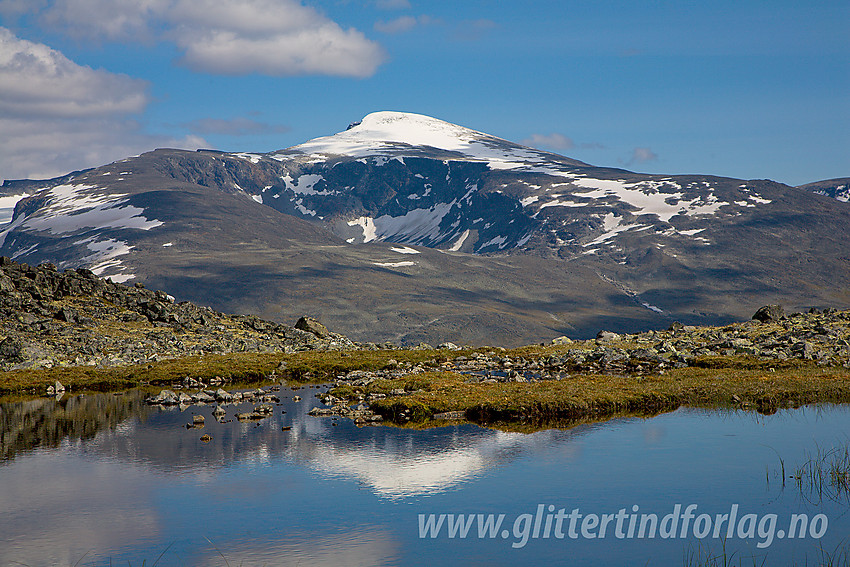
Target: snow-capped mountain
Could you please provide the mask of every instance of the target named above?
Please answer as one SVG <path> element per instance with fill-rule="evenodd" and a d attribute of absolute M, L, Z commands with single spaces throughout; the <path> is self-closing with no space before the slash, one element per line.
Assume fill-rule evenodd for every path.
<path fill-rule="evenodd" d="M 850 202 L 850 178 L 841 178 L 821 181 L 800 186 L 801 189 L 813 191 L 818 194 L 834 198 L 845 203 Z"/>
<path fill-rule="evenodd" d="M 838 200 L 766 180 L 743 180 L 701 175 L 648 175 L 601 167 L 530 148 L 423 115 L 378 111 L 340 132 L 279 151 L 262 154 L 161 150 L 53 180 L 6 182 L 0 206 L 9 222 L 0 233 L 0 252 L 26 262 L 52 261 L 62 267 L 83 265 L 119 281 L 144 281 L 196 301 L 285 320 L 307 312 L 325 319 L 333 328 L 362 340 L 372 339 L 532 343 L 559 334 L 590 335 L 603 326 L 624 330 L 649 325 L 666 326 L 674 319 L 701 322 L 747 317 L 762 303 L 783 302 L 792 307 L 850 303 L 847 234 L 850 209 Z"/>

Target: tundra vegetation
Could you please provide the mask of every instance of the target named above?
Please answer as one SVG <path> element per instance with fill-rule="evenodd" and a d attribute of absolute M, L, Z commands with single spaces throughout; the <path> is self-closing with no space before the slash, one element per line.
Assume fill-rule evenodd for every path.
<path fill-rule="evenodd" d="M 316 320 L 305 316 L 292 327 L 245 315 L 226 315 L 186 302 L 176 303 L 166 293 L 100 279 L 87 270 L 60 271 L 48 264 L 32 267 L 0 257 L 0 369 L 0 394 L 22 396 L 52 393 L 144 387 L 151 390 L 175 384 L 189 391 L 236 383 L 330 384 L 320 414 L 341 414 L 370 424 L 380 419 L 415 426 L 451 419 L 526 427 L 627 414 L 650 415 L 684 406 L 745 408 L 765 412 L 812 403 L 850 401 L 850 311 L 827 310 L 787 314 L 777 305 L 760 308 L 752 320 L 720 327 L 672 325 L 667 329 L 620 335 L 602 330 L 593 340 L 574 341 L 562 336 L 546 344 L 510 349 L 488 346 L 462 347 L 449 343 L 401 348 L 391 344 L 356 343 L 329 331 Z"/>

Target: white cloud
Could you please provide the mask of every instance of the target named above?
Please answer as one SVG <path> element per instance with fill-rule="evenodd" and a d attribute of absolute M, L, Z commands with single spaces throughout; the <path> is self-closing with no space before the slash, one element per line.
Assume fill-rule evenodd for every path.
<path fill-rule="evenodd" d="M 641 163 L 658 160 L 658 155 L 653 152 L 650 148 L 646 147 L 636 147 L 633 151 L 632 156 L 628 163 L 630 164 L 637 163 Z"/>
<path fill-rule="evenodd" d="M 54 0 L 42 16 L 43 20 L 73 37 L 98 40 L 125 41 L 149 41 L 153 39 L 167 39 L 184 51 L 180 62 L 196 71 L 234 75 L 259 73 L 276 76 L 319 74 L 355 77 L 370 77 L 386 59 L 383 48 L 356 29 L 344 29 L 313 8 L 302 4 L 299 0 Z"/>
<path fill-rule="evenodd" d="M 168 17 L 176 25 L 171 35 L 178 46 L 186 51 L 181 62 L 196 70 L 227 74 L 244 74 L 255 72 L 273 75 L 325 74 L 358 77 L 366 77 L 373 74 L 386 57 L 382 48 L 355 29 L 345 30 L 313 9 L 293 0 L 178 0 Z"/>
<path fill-rule="evenodd" d="M 575 148 L 575 144 L 572 139 L 558 133 L 547 134 L 549 135 L 537 134 L 533 134 L 528 138 L 522 141 L 522 144 L 534 147 L 555 149 L 560 150 L 567 150 Z"/>
<path fill-rule="evenodd" d="M 4 132 L 0 139 L 0 180 L 29 178 L 34 179 L 51 178 L 76 170 L 94 167 L 160 147 L 172 147 L 190 149 L 210 146 L 205 140 L 198 136 L 189 136 L 180 139 L 164 136 L 154 136 L 144 133 L 138 123 L 129 119 L 71 119 L 51 118 L 26 120 L 3 117 L 0 121 L 0 131 Z"/>
<path fill-rule="evenodd" d="M 132 116 L 144 110 L 149 101 L 146 82 L 76 64 L 59 52 L 43 45 L 18 38 L 5 28 L 0 28 L 0 133 L 0 179 L 52 177 L 78 169 L 95 166 L 160 146 L 170 146 L 191 148 L 208 145 L 197 136 L 178 140 L 167 137 L 146 135 Z"/>
<path fill-rule="evenodd" d="M 417 25 L 417 18 L 410 16 L 403 16 L 387 22 L 379 21 L 374 24 L 374 29 L 382 33 L 393 34 L 402 33 L 411 29 Z"/>
<path fill-rule="evenodd" d="M 18 38 L 7 29 L 0 27 L 0 116 L 17 117 L 39 116 L 82 117 L 139 112 L 148 104 L 147 82 L 121 75 L 78 65 L 50 47 Z"/>
<path fill-rule="evenodd" d="M 46 4 L 46 0 L 0 0 L 0 14 L 9 18 L 15 18 L 22 15 L 36 12 Z"/>
<path fill-rule="evenodd" d="M 125 40 L 150 41 L 154 36 L 153 24 L 167 12 L 174 0 L 53 0 L 52 4 L 42 15 L 42 21 L 62 30 L 69 36 L 79 39 L 106 40 L 121 41 Z"/>
<path fill-rule="evenodd" d="M 422 26 L 442 23 L 440 20 L 427 15 L 421 15 L 417 17 L 409 16 L 402 16 L 389 21 L 379 21 L 374 24 L 374 29 L 379 32 L 389 34 L 395 34 L 407 32 L 418 26 Z"/>

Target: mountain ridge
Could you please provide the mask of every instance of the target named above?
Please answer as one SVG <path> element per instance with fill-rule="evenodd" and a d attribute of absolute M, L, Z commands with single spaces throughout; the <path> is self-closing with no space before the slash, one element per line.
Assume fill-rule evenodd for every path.
<path fill-rule="evenodd" d="M 35 264 L 48 260 L 62 267 L 85 266 L 116 281 L 141 281 L 226 312 L 253 312 L 274 320 L 289 320 L 300 311 L 313 313 L 355 340 L 375 340 L 526 344 L 565 334 L 580 338 L 594 335 L 602 326 L 622 331 L 666 327 L 675 319 L 700 325 L 741 319 L 763 303 L 783 303 L 794 308 L 850 305 L 850 253 L 842 237 L 850 223 L 850 210 L 840 200 L 768 180 L 746 180 L 704 175 L 650 175 L 586 164 L 421 115 L 379 111 L 342 132 L 265 154 L 162 149 L 52 180 L 3 184 L 7 200 L 23 193 L 5 227 L 0 227 L 0 253 Z"/>

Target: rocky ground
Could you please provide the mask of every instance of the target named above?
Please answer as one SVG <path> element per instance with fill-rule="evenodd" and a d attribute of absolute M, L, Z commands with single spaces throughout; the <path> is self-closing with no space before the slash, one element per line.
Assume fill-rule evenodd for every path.
<path fill-rule="evenodd" d="M 594 341 L 574 341 L 564 336 L 553 340 L 551 345 L 511 350 L 501 348 L 461 349 L 450 342 L 430 351 L 434 357 L 417 362 L 395 360 L 405 351 L 390 352 L 381 370 L 353 370 L 335 377 L 329 391 L 320 396 L 327 407 L 310 410 L 313 416 L 339 416 L 352 419 L 360 425 L 380 423 L 385 418 L 371 406 L 375 401 L 421 394 L 423 382 L 415 380 L 417 375 L 439 372 L 461 375 L 467 384 L 527 383 L 571 380 L 581 375 L 604 374 L 637 376 L 662 375 L 671 370 L 693 367 L 763 368 L 769 372 L 789 366 L 850 367 L 850 311 L 839 312 L 831 309 L 786 315 L 781 307 L 773 305 L 761 308 L 752 320 L 723 327 L 690 327 L 675 323 L 667 330 L 620 335 L 601 330 Z M 227 391 L 203 389 L 191 394 L 166 391 L 149 399 L 149 403 L 176 404 L 211 403 L 224 404 L 248 401 L 268 402 L 271 389 L 248 392 Z M 435 419 L 464 419 L 465 411 L 452 411 L 430 415 Z M 239 419 L 262 419 L 265 415 L 262 403 L 255 411 Z M 403 412 L 391 418 L 404 422 L 413 416 Z M 285 376 L 287 371 L 283 364 L 280 376 L 266 376 L 271 380 Z M 417 349 L 428 352 L 431 347 L 423 344 Z M 184 382 L 181 387 L 198 386 Z"/>
<path fill-rule="evenodd" d="M 528 382 L 565 379 L 576 373 L 663 374 L 665 370 L 720 363 L 716 358 L 744 356 L 763 362 L 799 359 L 812 361 L 820 366 L 842 366 L 850 369 L 850 312 L 831 309 L 786 315 L 780 306 L 765 306 L 758 311 L 752 320 L 721 327 L 693 327 L 674 323 L 667 331 L 653 331 L 624 335 L 603 331 L 593 341 L 573 341 L 565 336 L 554 339 L 552 345 L 559 348 L 524 349 L 481 349 L 468 355 L 459 355 L 439 364 L 436 359 L 417 365 L 407 363 L 395 369 L 397 363 L 391 359 L 388 370 L 373 372 L 356 371 L 337 378 L 337 385 L 365 385 L 374 378 L 394 379 L 413 374 L 436 370 L 466 374 L 470 382 L 494 383 L 499 382 Z"/>
<path fill-rule="evenodd" d="M 255 404 L 239 419 L 261 419 L 268 415 L 269 403 L 276 403 L 273 392 L 288 380 L 303 382 L 331 381 L 332 387 L 322 398 L 328 407 L 314 409 L 313 415 L 341 415 L 363 424 L 381 422 L 380 408 L 395 398 L 412 397 L 434 387 L 433 376 L 450 376 L 454 386 L 477 388 L 543 383 L 580 383 L 580 377 L 610 374 L 609 385 L 622 376 L 648 381 L 689 367 L 776 370 L 777 375 L 794 368 L 850 368 L 850 311 L 825 310 L 786 314 L 778 304 L 759 308 L 752 320 L 720 327 L 671 325 L 669 329 L 621 335 L 602 330 L 595 340 L 574 341 L 567 337 L 556 338 L 549 344 L 508 350 L 498 347 L 461 348 L 451 343 L 403 349 L 391 344 L 359 344 L 329 331 L 315 319 L 303 317 L 292 327 L 249 316 L 228 315 L 186 302 L 177 303 L 165 292 L 112 283 L 85 269 L 58 271 L 52 264 L 29 266 L 0 256 L 0 371 L 65 367 L 123 367 L 208 354 L 275 353 L 258 375 L 277 385 L 252 392 L 223 390 L 227 377 L 178 374 L 172 388 L 146 400 L 152 404 Z M 47 394 L 60 395 L 65 388 L 57 382 Z M 305 351 L 345 351 L 316 353 L 317 359 Z M 408 419 L 403 413 L 391 415 L 393 419 Z M 530 393 L 516 392 L 519 402 Z"/>
<path fill-rule="evenodd" d="M 149 290 L 140 284 L 130 287 L 99 278 L 87 269 L 59 271 L 50 263 L 33 267 L 0 256 L 0 370 L 78 366 L 110 367 L 131 365 L 200 354 L 243 352 L 293 352 L 312 349 L 350 349 L 358 346 L 341 335 L 330 332 L 318 322 L 308 317 L 301 318 L 294 327 L 263 320 L 253 316 L 226 315 L 188 302 L 175 303 L 174 299 L 164 292 Z"/>

